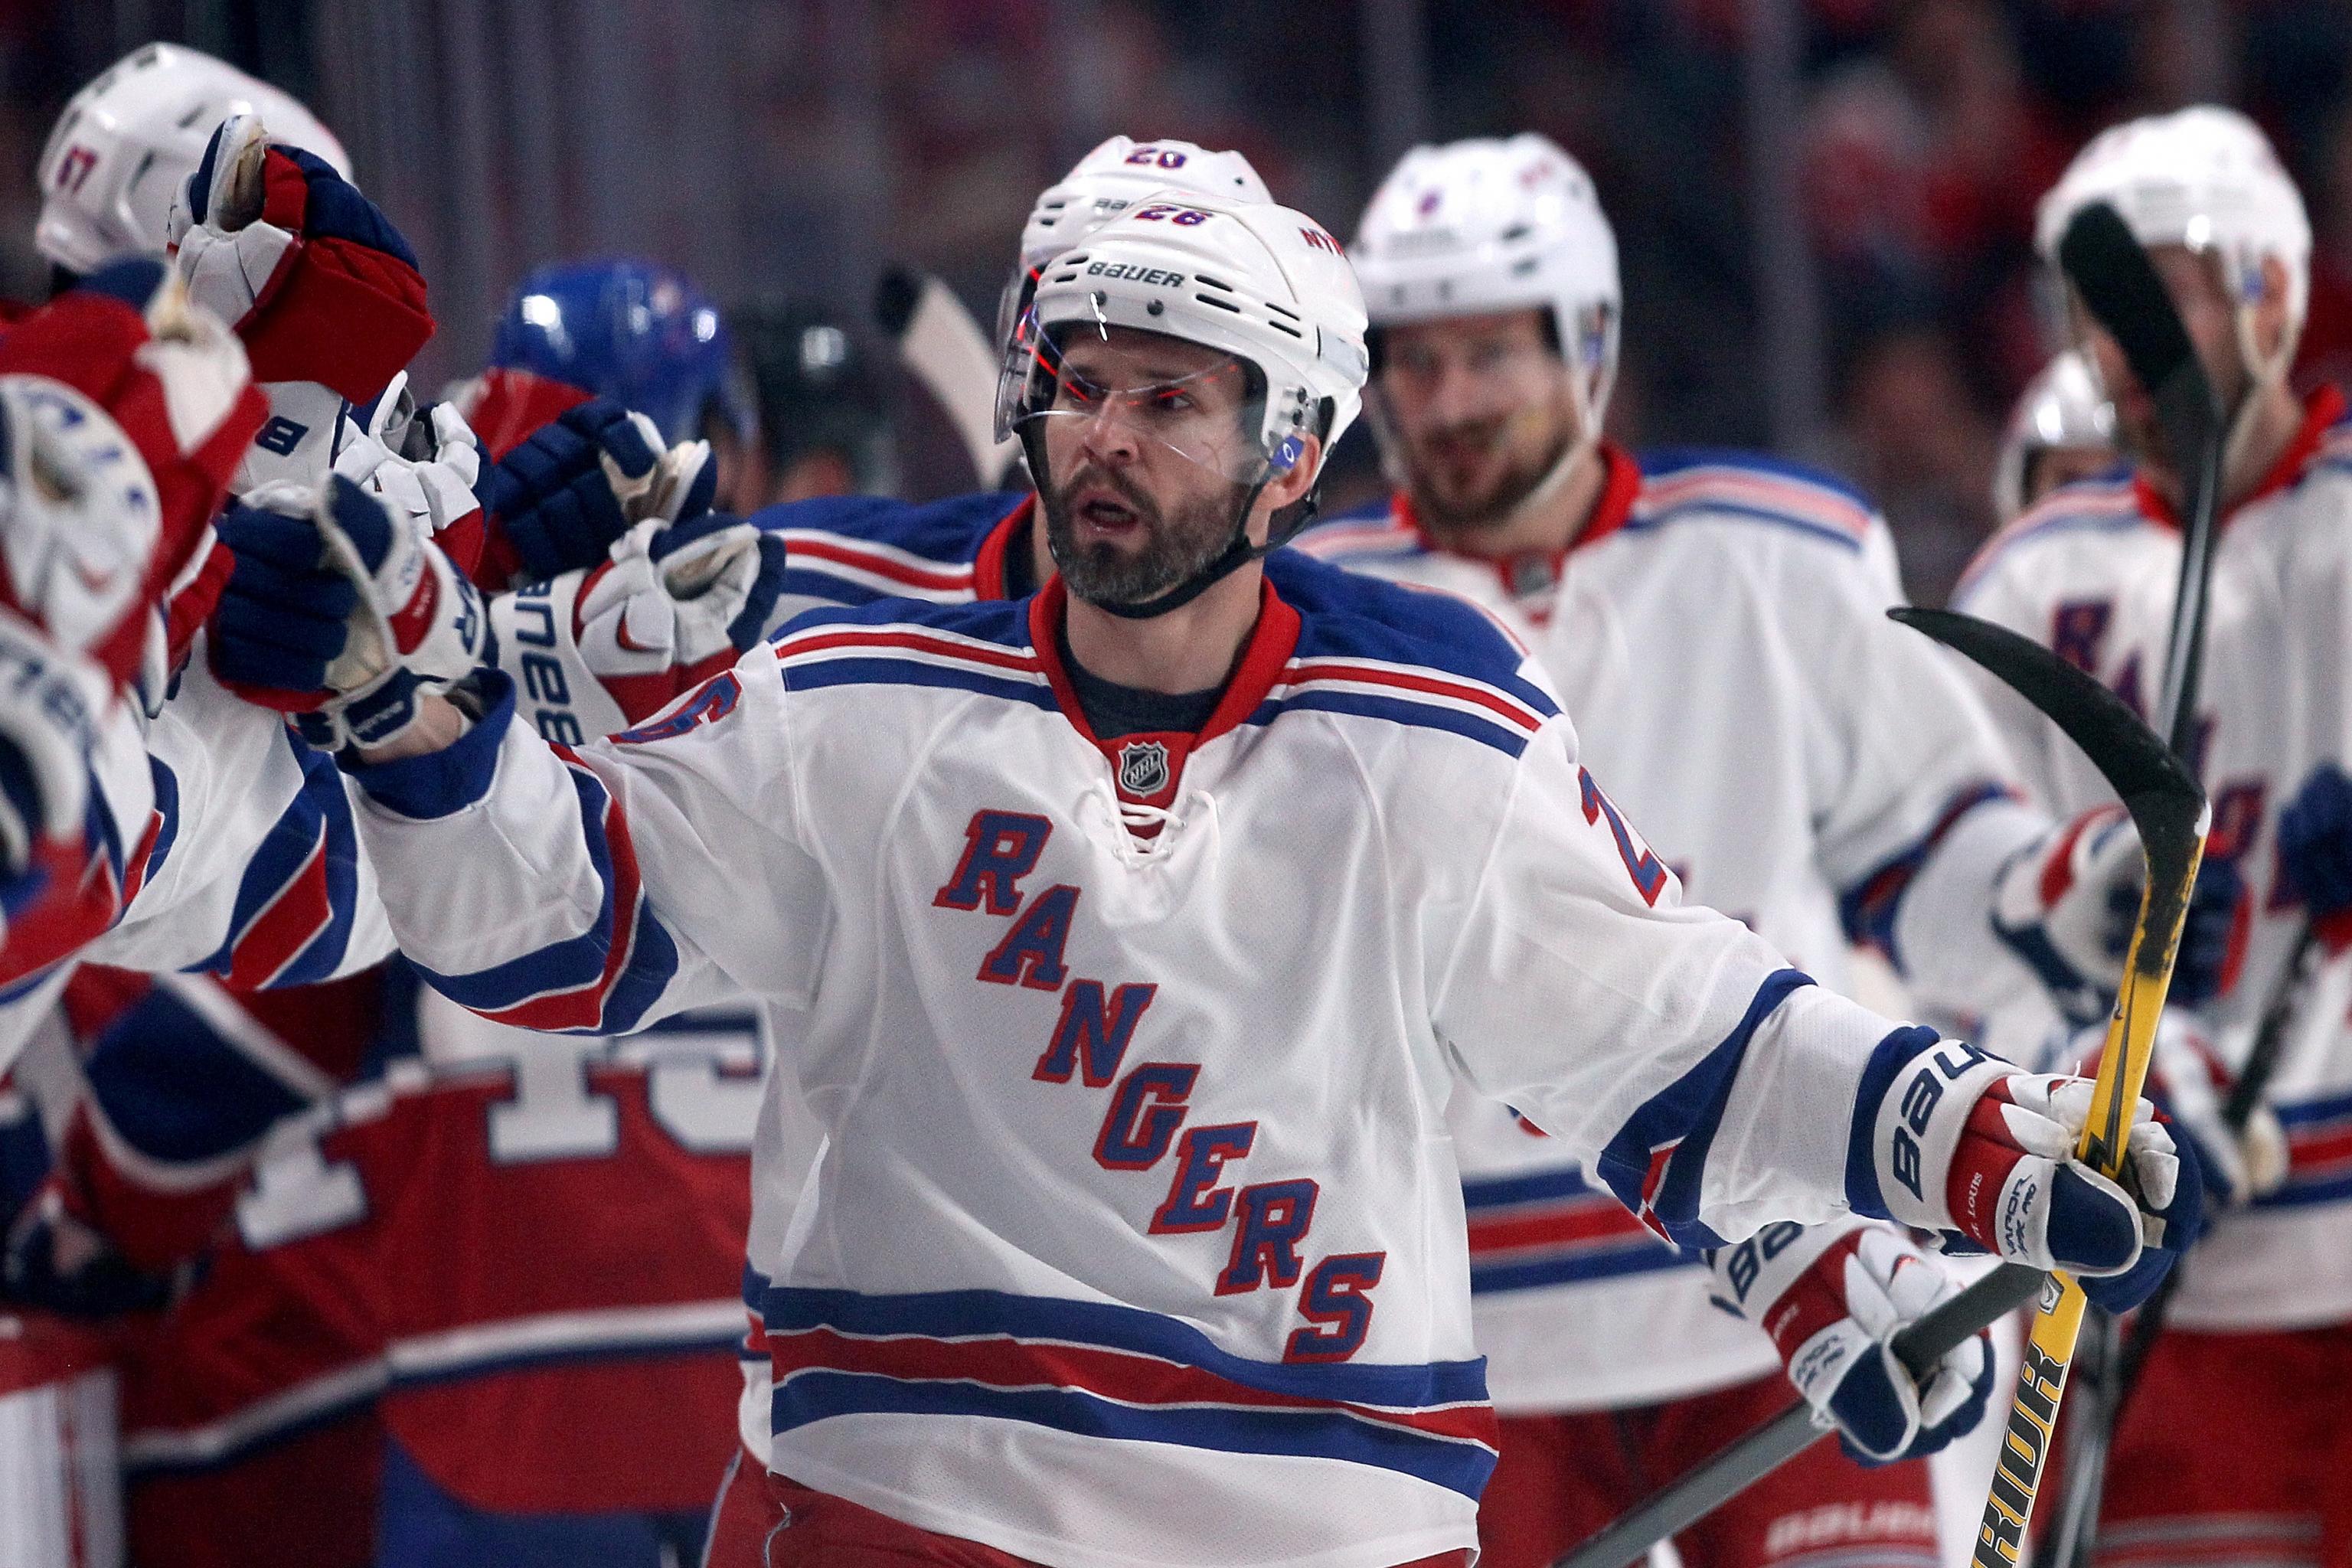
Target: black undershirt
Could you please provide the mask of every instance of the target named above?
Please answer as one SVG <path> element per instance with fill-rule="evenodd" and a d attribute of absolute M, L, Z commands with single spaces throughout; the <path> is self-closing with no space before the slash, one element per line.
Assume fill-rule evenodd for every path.
<path fill-rule="evenodd" d="M 1087 723 L 1098 740 L 1108 741 L 1136 733 L 1197 733 L 1212 715 L 1223 693 L 1223 686 L 1189 693 L 1170 694 L 1137 689 L 1105 680 L 1086 670 L 1073 656 L 1066 632 L 1057 632 L 1060 655 Z"/>
<path fill-rule="evenodd" d="M 1087 723 L 1098 740 L 1108 741 L 1136 733 L 1195 733 L 1208 721 L 1223 692 L 1223 685 L 1192 693 L 1169 694 L 1128 687 L 1098 678 L 1084 668 L 1073 655 L 1066 630 L 1057 630 L 1057 647 Z M 1007 599 L 1026 598 L 1036 587 L 1031 531 L 1034 522 L 1025 522 L 1008 537 L 1002 564 Z"/>

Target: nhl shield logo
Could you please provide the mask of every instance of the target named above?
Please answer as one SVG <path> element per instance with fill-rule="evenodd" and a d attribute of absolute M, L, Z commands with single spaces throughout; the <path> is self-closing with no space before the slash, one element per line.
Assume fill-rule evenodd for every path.
<path fill-rule="evenodd" d="M 1167 746 L 1157 741 L 1131 742 L 1121 747 L 1118 754 L 1118 783 L 1122 791 L 1132 795 L 1147 798 L 1160 793 L 1170 781 L 1170 759 Z"/>

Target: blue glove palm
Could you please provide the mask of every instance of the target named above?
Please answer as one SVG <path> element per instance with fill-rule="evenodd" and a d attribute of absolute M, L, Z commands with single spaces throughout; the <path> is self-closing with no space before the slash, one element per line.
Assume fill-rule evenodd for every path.
<path fill-rule="evenodd" d="M 488 473 L 480 489 L 492 535 L 485 555 L 488 575 L 499 585 L 547 580 L 571 570 L 602 564 L 614 543 L 636 522 L 656 514 L 675 524 L 707 513 L 715 490 L 716 470 L 699 442 L 677 447 L 676 463 L 664 463 L 667 451 L 648 420 L 607 399 L 598 398 L 564 411 L 501 458 Z"/>
<path fill-rule="evenodd" d="M 2303 900 L 2313 921 L 2326 921 L 2352 908 L 2352 779 L 2332 763 L 2316 770 L 2281 815 L 2277 833 L 2280 860 L 2289 889 Z"/>

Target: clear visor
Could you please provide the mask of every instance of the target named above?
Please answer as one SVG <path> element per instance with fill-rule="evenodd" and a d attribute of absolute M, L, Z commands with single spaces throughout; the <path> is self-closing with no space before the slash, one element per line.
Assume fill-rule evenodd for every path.
<path fill-rule="evenodd" d="M 997 309 L 993 343 L 1002 352 L 1012 353 L 1016 334 L 1028 325 L 1029 308 L 1041 270 L 1024 263 L 1016 264 L 1001 292 Z M 1001 389 L 995 411 L 995 437 L 1000 443 L 1013 438 L 1011 425 L 1013 411 L 1008 407 Z"/>
<path fill-rule="evenodd" d="M 1269 443 L 1263 437 L 1263 382 L 1253 366 L 1222 352 L 1203 365 L 1204 349 L 1183 340 L 1138 330 L 1071 323 L 1040 333 L 1026 314 L 1010 340 L 998 402 L 1002 426 L 1033 447 L 1041 440 L 1054 472 L 1071 473 L 1087 450 L 1104 459 L 1119 451 L 1146 459 L 1157 453 L 1179 458 L 1236 484 L 1254 485 L 1297 462 L 1303 445 L 1295 431 Z"/>
<path fill-rule="evenodd" d="M 1472 426 L 1536 416 L 1555 405 L 1565 388 L 1574 398 L 1580 428 L 1594 425 L 1593 411 L 1605 404 L 1611 363 L 1608 312 L 1596 307 L 1580 312 L 1573 326 L 1574 341 L 1555 347 L 1547 340 L 1475 331 L 1445 332 L 1394 328 L 1383 332 L 1380 365 L 1370 388 L 1378 413 L 1391 429 Z"/>

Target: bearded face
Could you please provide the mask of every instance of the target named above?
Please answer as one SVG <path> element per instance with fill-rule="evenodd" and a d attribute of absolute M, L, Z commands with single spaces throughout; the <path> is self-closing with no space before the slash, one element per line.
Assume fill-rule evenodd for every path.
<path fill-rule="evenodd" d="M 1230 542 L 1246 489 L 1225 480 L 1176 496 L 1165 507 L 1137 482 L 1097 461 L 1083 458 L 1075 473 L 1057 476 L 1043 497 L 1049 550 L 1069 591 L 1082 599 L 1103 605 L 1143 603 L 1177 586 L 1208 565 Z"/>
<path fill-rule="evenodd" d="M 1553 344 L 1541 310 L 1526 310 L 1385 328 L 1378 390 L 1383 425 L 1402 460 L 1405 488 L 1421 521 L 1440 532 L 1473 532 L 1499 526 L 1540 486 L 1580 436 L 1581 422 L 1568 369 Z"/>
<path fill-rule="evenodd" d="M 1238 361 L 1221 351 L 1155 333 L 1113 328 L 1078 332 L 1059 353 L 1055 402 L 1034 416 L 1045 458 L 1038 479 L 1049 548 L 1070 593 L 1102 605 L 1144 603 L 1182 584 L 1217 558 L 1234 539 L 1251 486 L 1239 477 L 1265 467 L 1249 431 L 1255 413 L 1248 377 Z"/>

